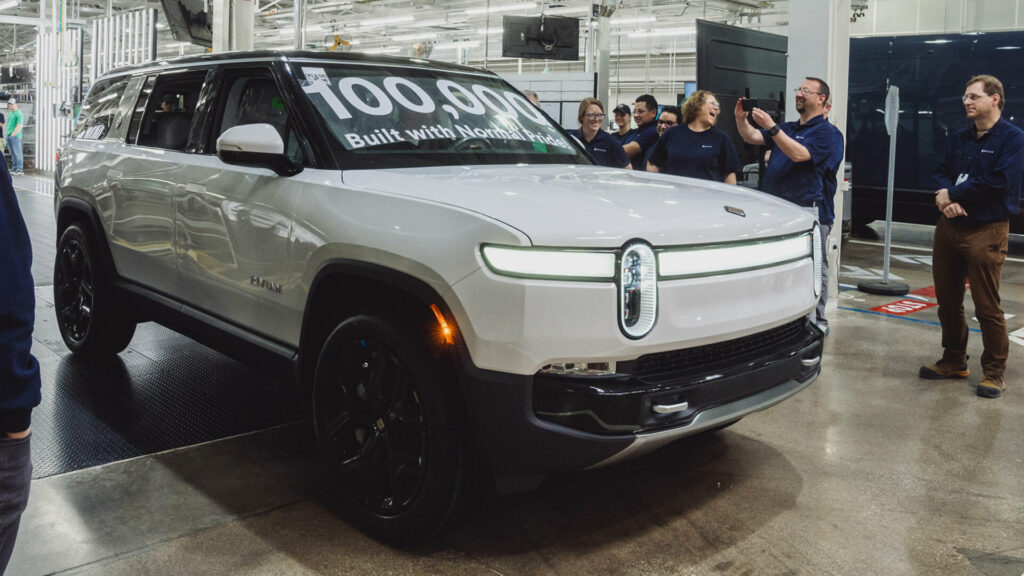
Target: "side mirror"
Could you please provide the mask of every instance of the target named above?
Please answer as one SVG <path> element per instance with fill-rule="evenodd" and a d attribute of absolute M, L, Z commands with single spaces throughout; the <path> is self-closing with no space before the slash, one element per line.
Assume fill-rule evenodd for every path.
<path fill-rule="evenodd" d="M 227 164 L 268 168 L 283 176 L 292 176 L 302 171 L 303 167 L 284 153 L 284 143 L 276 128 L 266 123 L 236 125 L 226 131 L 216 140 L 216 149 L 218 157 Z"/>

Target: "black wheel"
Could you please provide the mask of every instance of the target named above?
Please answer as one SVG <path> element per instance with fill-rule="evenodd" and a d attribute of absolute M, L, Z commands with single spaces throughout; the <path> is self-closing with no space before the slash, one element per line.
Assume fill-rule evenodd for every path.
<path fill-rule="evenodd" d="M 57 322 L 64 342 L 73 353 L 87 357 L 102 357 L 116 354 L 125 349 L 134 334 L 136 324 L 129 314 L 119 309 L 112 289 L 111 272 L 105 269 L 92 235 L 77 222 L 69 226 L 60 237 L 54 269 L 54 297 Z"/>
<path fill-rule="evenodd" d="M 436 533 L 465 499 L 465 448 L 460 417 L 455 405 L 452 385 L 424 347 L 424 339 L 400 324 L 377 316 L 361 315 L 347 319 L 337 326 L 323 345 L 317 365 L 314 384 L 314 424 L 319 451 L 329 481 L 345 515 L 376 537 L 405 542 L 424 539 Z"/>

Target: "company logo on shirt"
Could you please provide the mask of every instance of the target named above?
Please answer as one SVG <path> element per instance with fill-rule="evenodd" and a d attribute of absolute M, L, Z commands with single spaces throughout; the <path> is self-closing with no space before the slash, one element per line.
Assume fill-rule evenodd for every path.
<path fill-rule="evenodd" d="M 995 152 L 993 150 L 989 150 L 983 149 L 979 151 L 983 154 L 985 153 L 992 154 Z"/>
<path fill-rule="evenodd" d="M 712 145 L 702 145 L 701 147 L 705 149 L 709 149 L 713 147 Z"/>
<path fill-rule="evenodd" d="M 594 151 L 599 152 L 606 152 L 607 150 L 608 149 L 604 149 L 595 147 L 594 150 Z"/>
<path fill-rule="evenodd" d="M 805 138 L 805 136 L 796 135 L 798 136 L 794 137 L 798 140 L 806 139 Z"/>

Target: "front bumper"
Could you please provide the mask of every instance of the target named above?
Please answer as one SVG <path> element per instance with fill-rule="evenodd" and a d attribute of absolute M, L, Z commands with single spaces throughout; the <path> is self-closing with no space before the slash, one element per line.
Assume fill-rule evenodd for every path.
<path fill-rule="evenodd" d="M 464 372 L 463 390 L 481 452 L 497 476 L 525 477 L 554 471 L 590 468 L 636 457 L 674 440 L 734 421 L 784 400 L 811 384 L 820 372 L 823 334 L 804 318 L 755 335 L 706 346 L 641 357 L 632 362 L 619 364 L 620 375 L 596 378 L 513 375 L 471 368 Z"/>

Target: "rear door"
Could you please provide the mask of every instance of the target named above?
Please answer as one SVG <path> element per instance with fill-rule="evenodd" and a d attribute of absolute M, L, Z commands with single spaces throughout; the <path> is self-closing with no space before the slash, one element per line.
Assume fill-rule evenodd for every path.
<path fill-rule="evenodd" d="M 179 277 L 175 247 L 174 203 L 182 186 L 180 175 L 190 156 L 185 149 L 199 97 L 208 73 L 207 69 L 156 72 L 139 78 L 142 88 L 134 104 L 128 125 L 123 127 L 124 140 L 112 147 L 107 159 L 107 176 L 113 196 L 114 215 L 111 227 L 111 243 L 122 276 L 147 287 L 172 296 L 179 293 Z M 166 106 L 171 100 L 176 104 L 172 107 Z"/>

